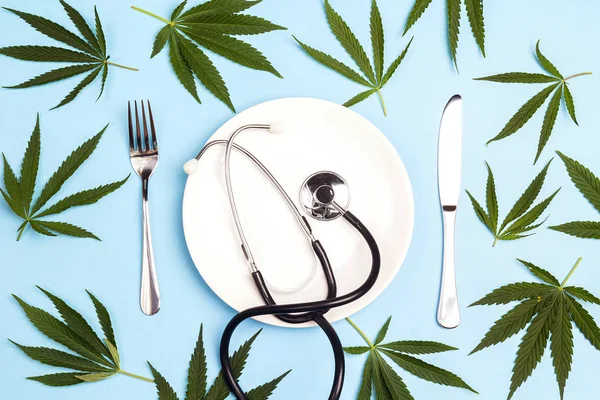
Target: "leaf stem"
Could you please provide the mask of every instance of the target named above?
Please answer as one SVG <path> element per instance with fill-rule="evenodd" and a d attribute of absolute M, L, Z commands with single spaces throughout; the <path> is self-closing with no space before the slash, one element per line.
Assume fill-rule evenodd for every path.
<path fill-rule="evenodd" d="M 498 241 L 498 239 L 496 236 L 495 239 L 492 245 L 492 247 L 495 247 Z"/>
<path fill-rule="evenodd" d="M 26 220 L 25 223 L 20 227 L 18 231 L 18 235 L 16 240 L 19 241 L 24 231 L 28 224 Z"/>
<path fill-rule="evenodd" d="M 123 375 L 140 380 L 147 382 L 153 383 L 155 381 L 152 379 L 148 378 L 138 375 L 127 372 L 119 369 L 117 372 Z"/>
<path fill-rule="evenodd" d="M 119 64 L 108 61 L 105 61 L 106 64 L 132 71 L 139 71 L 139 69 L 131 67 L 126 66 Z"/>
<path fill-rule="evenodd" d="M 140 12 L 157 19 L 163 22 L 172 26 L 173 26 L 176 24 L 172 21 L 170 21 L 155 14 L 135 6 L 131 6 L 132 9 Z"/>
<path fill-rule="evenodd" d="M 582 257 L 579 257 L 575 264 L 567 276 L 562 283 L 560 287 L 562 289 L 563 289 L 567 282 L 571 277 L 579 265 L 582 260 Z"/>
<path fill-rule="evenodd" d="M 575 74 L 565 78 L 564 79 L 565 82 L 573 78 L 575 78 L 581 76 L 587 75 L 591 75 L 594 73 L 590 72 L 584 72 L 576 74 Z"/>
<path fill-rule="evenodd" d="M 369 346 L 369 347 L 373 348 L 374 346 L 373 344 L 359 327 L 349 318 L 345 318 L 348 323 L 355 329 L 366 342 Z"/>
<path fill-rule="evenodd" d="M 387 111 L 385 102 L 381 92 L 380 89 L 377 89 L 377 93 L 379 97 L 382 107 L 384 116 L 387 116 Z"/>

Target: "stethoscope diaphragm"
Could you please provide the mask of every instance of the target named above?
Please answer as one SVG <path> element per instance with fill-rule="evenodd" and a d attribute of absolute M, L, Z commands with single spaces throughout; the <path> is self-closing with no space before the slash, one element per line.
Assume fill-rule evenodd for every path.
<path fill-rule="evenodd" d="M 300 202 L 308 215 L 317 220 L 324 221 L 328 221 L 336 219 L 343 215 L 344 210 L 348 209 L 350 202 L 350 194 L 349 187 L 345 179 L 336 173 L 331 171 L 319 171 L 309 176 L 302 185 L 300 191 Z"/>

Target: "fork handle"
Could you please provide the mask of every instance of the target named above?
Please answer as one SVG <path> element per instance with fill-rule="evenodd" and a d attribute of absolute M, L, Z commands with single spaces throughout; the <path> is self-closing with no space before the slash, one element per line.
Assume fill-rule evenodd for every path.
<path fill-rule="evenodd" d="M 142 180 L 142 203 L 143 219 L 142 272 L 141 291 L 140 302 L 142 311 L 147 315 L 155 315 L 160 309 L 161 304 L 160 297 L 160 293 L 154 259 L 151 234 L 148 201 L 148 177 Z"/>
<path fill-rule="evenodd" d="M 452 209 L 443 209 L 444 235 L 443 266 L 442 278 L 438 310 L 438 323 L 443 327 L 449 329 L 456 328 L 460 323 L 460 312 L 457 292 L 455 262 L 455 231 L 456 207 Z"/>

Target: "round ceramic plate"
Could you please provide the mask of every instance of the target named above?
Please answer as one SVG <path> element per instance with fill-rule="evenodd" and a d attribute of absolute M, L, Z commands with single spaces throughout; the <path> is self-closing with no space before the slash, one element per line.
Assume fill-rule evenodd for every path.
<path fill-rule="evenodd" d="M 236 143 L 246 148 L 266 165 L 304 214 L 300 201 L 300 188 L 307 177 L 318 171 L 334 171 L 346 180 L 350 190 L 350 210 L 366 225 L 378 242 L 382 261 L 379 279 L 369 293 L 354 303 L 330 311 L 326 315 L 331 322 L 350 316 L 372 302 L 388 286 L 399 270 L 408 250 L 413 228 L 414 208 L 411 184 L 405 168 L 393 146 L 377 128 L 363 117 L 345 107 L 327 101 L 305 98 L 287 98 L 263 103 L 237 114 L 216 131 L 210 140 L 227 139 L 234 130 L 245 124 L 277 124 L 282 133 L 274 134 L 263 131 L 245 131 L 238 136 Z M 325 299 L 326 283 L 319 265 L 313 280 L 300 290 L 289 292 L 311 278 L 316 266 L 316 261 L 307 240 L 292 213 L 271 183 L 255 165 L 240 153 L 234 151 L 231 160 L 232 183 L 241 221 L 256 262 L 272 289 L 273 296 L 279 304 L 302 302 Z M 206 282 L 221 299 L 238 311 L 263 304 L 244 258 L 228 201 L 223 166 L 225 146 L 217 145 L 209 149 L 200 160 L 197 171 L 187 179 L 183 203 L 183 223 L 187 245 L 196 267 Z M 370 253 L 362 237 L 343 219 L 320 221 L 307 217 L 316 237 L 325 247 L 337 279 L 339 295 L 348 293 L 362 284 L 370 270 Z M 290 327 L 311 325 L 288 325 L 271 316 L 256 318 L 268 324 Z"/>

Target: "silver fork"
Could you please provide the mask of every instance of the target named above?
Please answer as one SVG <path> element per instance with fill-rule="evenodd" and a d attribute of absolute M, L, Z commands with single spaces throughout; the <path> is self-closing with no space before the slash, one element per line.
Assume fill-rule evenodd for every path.
<path fill-rule="evenodd" d="M 161 301 L 152 245 L 148 204 L 148 183 L 158 163 L 158 149 L 156 133 L 149 101 L 147 101 L 151 134 L 151 139 L 149 135 L 145 108 L 142 100 L 141 104 L 143 125 L 143 139 L 141 135 L 141 128 L 136 100 L 134 104 L 135 114 L 135 136 L 130 102 L 128 102 L 128 112 L 130 155 L 131 165 L 142 181 L 143 240 L 142 273 L 140 302 L 142 311 L 147 315 L 155 315 L 160 309 Z"/>

